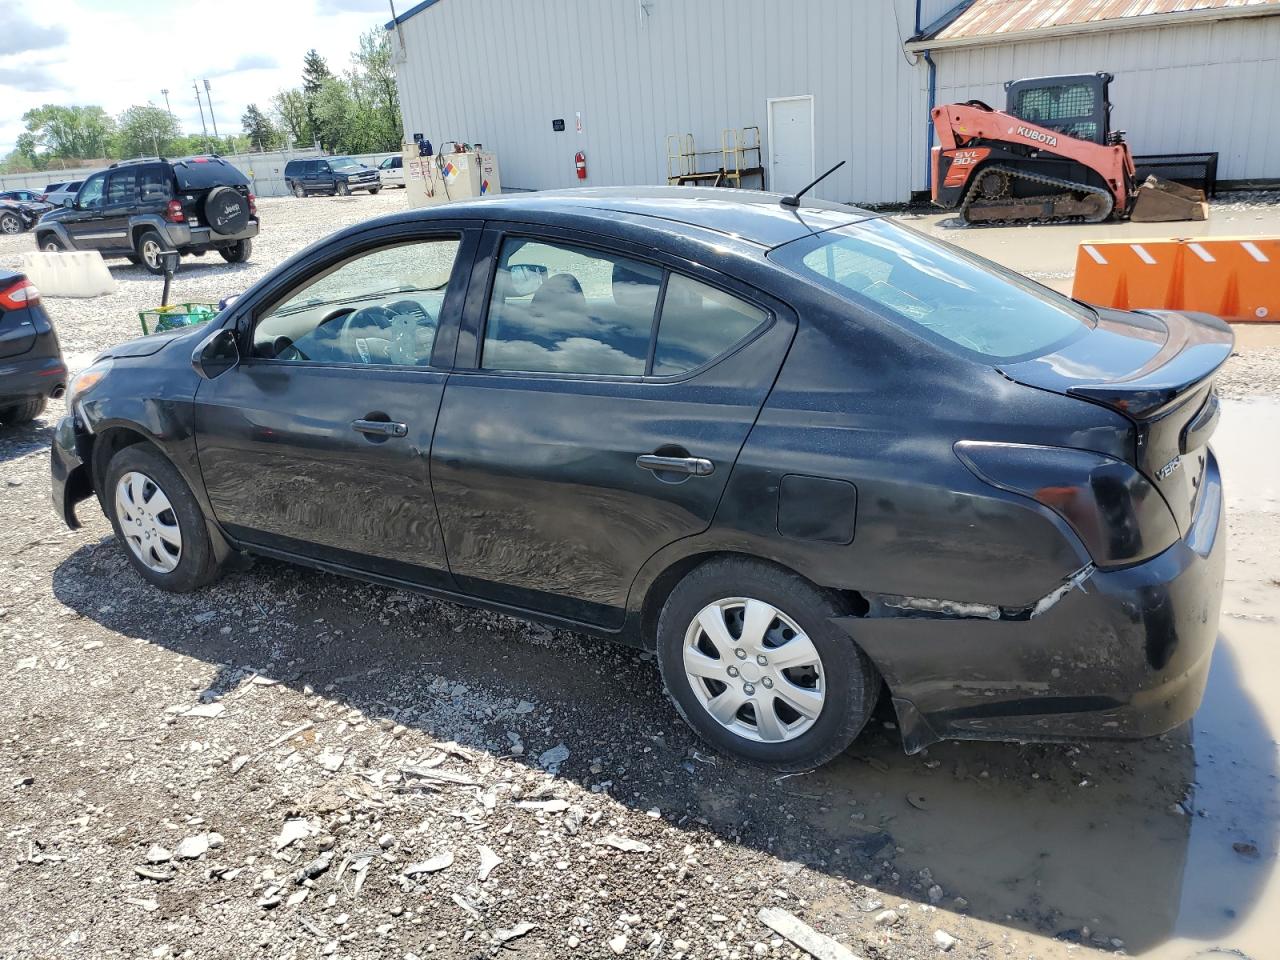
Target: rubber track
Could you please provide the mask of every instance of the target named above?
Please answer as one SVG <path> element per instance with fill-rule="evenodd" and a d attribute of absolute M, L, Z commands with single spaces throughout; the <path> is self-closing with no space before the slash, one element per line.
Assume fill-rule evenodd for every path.
<path fill-rule="evenodd" d="M 975 226 L 1035 223 L 1099 223 L 1105 221 L 1114 210 L 1114 200 L 1110 191 L 1090 185 L 1036 174 L 1003 165 L 983 167 L 977 175 L 960 208 L 960 214 L 966 223 Z M 1101 215 L 1093 218 L 1078 216 L 996 219 L 974 221 L 968 220 L 968 212 L 978 194 L 981 174 L 993 171 L 1006 173 L 1011 176 L 1034 182 L 1062 188 L 1066 192 L 1090 193 L 1104 197 L 1106 205 Z M 1054 201 L 1064 194 L 1051 194 L 1042 196 L 1012 198 L 983 202 L 982 207 L 989 209 L 996 206 L 1011 206 L 1037 202 Z"/>

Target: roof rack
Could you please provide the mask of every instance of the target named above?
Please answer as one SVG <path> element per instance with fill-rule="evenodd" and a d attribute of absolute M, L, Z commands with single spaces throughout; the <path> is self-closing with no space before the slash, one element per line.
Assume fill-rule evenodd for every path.
<path fill-rule="evenodd" d="M 114 169 L 118 167 L 143 163 L 166 162 L 166 158 L 160 156 L 152 156 L 148 157 L 141 157 L 124 159 L 116 162 L 109 165 L 108 169 Z"/>

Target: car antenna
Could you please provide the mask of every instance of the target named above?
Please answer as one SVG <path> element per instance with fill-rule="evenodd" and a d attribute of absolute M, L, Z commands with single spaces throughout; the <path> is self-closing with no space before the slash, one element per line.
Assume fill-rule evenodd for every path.
<path fill-rule="evenodd" d="M 797 208 L 801 197 L 819 183 L 844 165 L 846 161 L 842 160 L 794 194 L 783 197 L 780 202 L 780 205 L 791 208 Z"/>

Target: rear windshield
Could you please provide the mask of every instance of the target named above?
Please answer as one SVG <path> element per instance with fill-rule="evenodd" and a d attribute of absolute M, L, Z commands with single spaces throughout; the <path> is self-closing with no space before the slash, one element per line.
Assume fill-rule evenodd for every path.
<path fill-rule="evenodd" d="M 938 242 L 901 225 L 882 219 L 859 222 L 798 240 L 771 251 L 769 258 L 847 299 L 927 339 L 987 361 L 1009 362 L 1044 355 L 1094 325 L 1093 313 L 1068 298 L 982 258 Z"/>
<path fill-rule="evenodd" d="M 196 190 L 219 185 L 240 186 L 248 186 L 248 179 L 241 171 L 231 164 L 218 158 L 201 158 L 197 157 L 173 162 L 172 166 L 179 188 L 185 190 Z"/>

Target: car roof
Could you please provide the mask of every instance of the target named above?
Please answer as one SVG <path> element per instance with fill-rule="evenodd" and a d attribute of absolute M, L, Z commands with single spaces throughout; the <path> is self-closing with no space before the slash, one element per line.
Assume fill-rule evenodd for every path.
<path fill-rule="evenodd" d="M 782 204 L 783 194 L 750 190 L 664 186 L 636 186 L 561 190 L 522 194 L 508 194 L 480 200 L 456 202 L 430 209 L 438 215 L 497 216 L 517 217 L 529 214 L 573 214 L 593 219 L 616 219 L 616 214 L 628 214 L 696 227 L 770 248 L 835 227 L 877 218 L 877 214 L 848 205 L 804 198 L 796 209 Z"/>

